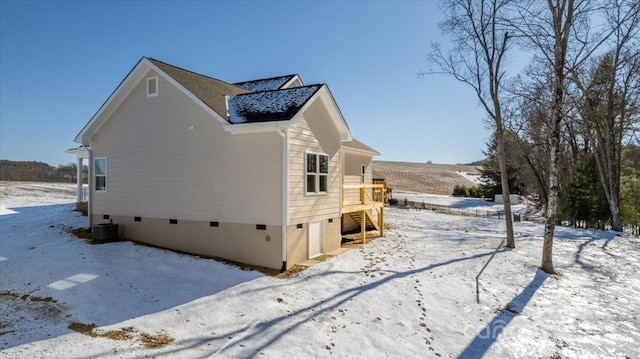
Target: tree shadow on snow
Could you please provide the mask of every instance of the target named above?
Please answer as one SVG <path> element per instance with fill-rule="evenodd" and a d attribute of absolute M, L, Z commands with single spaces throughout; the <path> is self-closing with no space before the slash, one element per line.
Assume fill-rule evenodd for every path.
<path fill-rule="evenodd" d="M 234 355 L 244 358 L 249 358 L 259 356 L 261 352 L 305 323 L 337 308 L 347 302 L 367 292 L 392 281 L 408 277 L 444 266 L 456 263 L 490 256 L 495 251 L 490 251 L 461 258 L 457 258 L 419 268 L 401 272 L 395 271 L 375 270 L 391 274 L 369 283 L 344 289 L 328 299 L 324 299 L 302 308 L 266 321 L 253 321 L 238 329 L 214 335 L 186 340 L 181 340 L 178 348 L 167 348 L 157 353 L 159 356 L 176 353 L 198 347 L 203 348 L 212 348 L 210 352 L 203 353 L 201 358 L 207 358 L 211 356 L 223 355 L 229 347 L 240 347 L 244 348 L 242 352 Z M 362 273 L 365 271 L 326 271 L 304 278 L 308 279 L 319 276 L 328 276 L 342 274 Z M 255 346 L 245 345 L 252 342 L 259 343 Z M 277 332 L 273 333 L 273 328 L 280 328 Z M 103 353 L 105 357 L 112 353 Z M 260 289 L 250 289 L 254 292 Z M 91 358 L 97 358 L 93 354 Z"/>
<path fill-rule="evenodd" d="M 522 312 L 533 296 L 550 275 L 538 269 L 533 279 L 522 291 L 522 292 L 512 299 L 509 304 L 498 313 L 473 339 L 458 357 L 458 359 L 474 359 L 483 357 L 491 346 L 495 343 L 499 335 L 506 331 L 509 324 L 514 317 Z"/>

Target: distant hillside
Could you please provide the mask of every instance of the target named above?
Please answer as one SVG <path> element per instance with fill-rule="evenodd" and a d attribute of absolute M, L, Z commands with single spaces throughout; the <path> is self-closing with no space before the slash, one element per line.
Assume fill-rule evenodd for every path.
<path fill-rule="evenodd" d="M 20 161 L 0 160 L 0 180 L 5 181 L 25 181 L 48 182 L 76 182 L 77 172 L 77 168 L 76 164 L 63 165 L 55 167 L 43 162 L 31 161 Z M 86 174 L 86 165 L 85 172 Z"/>
<path fill-rule="evenodd" d="M 373 161 L 373 170 L 378 174 L 387 180 L 387 184 L 395 190 L 399 190 L 426 193 L 450 195 L 456 185 L 463 185 L 469 187 L 477 183 L 471 181 L 479 175 L 477 166 L 403 162 L 383 161 Z"/>

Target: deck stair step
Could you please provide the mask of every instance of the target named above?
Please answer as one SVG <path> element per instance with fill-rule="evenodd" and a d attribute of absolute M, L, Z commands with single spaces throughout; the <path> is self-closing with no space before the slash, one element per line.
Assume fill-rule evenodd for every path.
<path fill-rule="evenodd" d="M 366 219 L 366 228 L 368 231 L 373 230 L 379 230 L 378 226 L 377 221 L 374 221 L 369 212 L 365 212 L 366 216 L 365 221 Z M 362 222 L 362 215 L 361 217 L 362 212 L 358 211 L 359 212 L 353 212 L 349 213 L 349 214 L 354 221 L 358 226 L 361 226 Z"/>

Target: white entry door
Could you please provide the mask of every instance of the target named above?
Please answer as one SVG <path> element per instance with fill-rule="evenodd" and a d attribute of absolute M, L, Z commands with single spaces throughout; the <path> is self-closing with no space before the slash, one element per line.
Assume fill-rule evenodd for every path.
<path fill-rule="evenodd" d="M 309 252 L 309 259 L 320 255 L 323 253 L 323 242 L 324 238 L 323 227 L 324 222 L 321 221 L 309 223 L 309 240 L 308 244 Z"/>

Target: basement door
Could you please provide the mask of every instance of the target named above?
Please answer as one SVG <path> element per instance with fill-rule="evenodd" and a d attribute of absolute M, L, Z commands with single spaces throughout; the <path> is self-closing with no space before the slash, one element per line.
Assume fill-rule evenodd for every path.
<path fill-rule="evenodd" d="M 309 240 L 308 244 L 309 254 L 309 258 L 313 258 L 322 254 L 323 252 L 323 242 L 324 238 L 323 227 L 324 221 L 318 221 L 309 223 L 309 229 L 308 236 Z"/>

